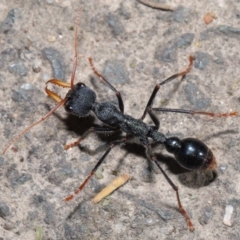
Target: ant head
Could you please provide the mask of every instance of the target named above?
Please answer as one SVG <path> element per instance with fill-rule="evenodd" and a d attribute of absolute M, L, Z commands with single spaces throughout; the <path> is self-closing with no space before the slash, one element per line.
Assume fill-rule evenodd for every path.
<path fill-rule="evenodd" d="M 208 146 L 201 141 L 197 139 L 193 138 L 188 138 L 180 140 L 179 138 L 175 137 L 169 137 L 164 143 L 167 151 L 175 155 L 176 160 L 180 165 L 186 169 L 193 170 L 197 170 L 201 169 L 208 170 L 216 168 L 216 163 L 215 158 L 212 152 L 208 147 Z"/>
<path fill-rule="evenodd" d="M 87 116 L 92 108 L 93 104 L 94 104 L 96 99 L 96 95 L 94 91 L 89 88 L 83 83 L 80 82 L 73 86 L 69 91 L 65 97 L 66 101 L 64 105 L 65 106 L 65 110 L 70 113 L 78 116 L 81 117 Z"/>

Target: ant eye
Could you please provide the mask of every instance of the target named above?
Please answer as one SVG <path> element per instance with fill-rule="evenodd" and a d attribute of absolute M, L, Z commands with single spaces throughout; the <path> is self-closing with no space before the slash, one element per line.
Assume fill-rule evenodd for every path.
<path fill-rule="evenodd" d="M 73 112 L 73 106 L 72 108 L 71 103 L 69 100 L 67 103 L 66 101 L 65 108 L 67 112 Z"/>
<path fill-rule="evenodd" d="M 77 83 L 76 86 L 80 88 L 83 88 L 87 86 L 85 84 L 80 82 L 81 83 Z"/>

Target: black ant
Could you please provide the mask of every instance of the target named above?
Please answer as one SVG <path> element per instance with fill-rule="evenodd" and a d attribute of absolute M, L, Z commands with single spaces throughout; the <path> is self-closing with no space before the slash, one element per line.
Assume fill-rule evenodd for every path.
<path fill-rule="evenodd" d="M 152 143 L 164 145 L 167 151 L 175 156 L 176 161 L 183 167 L 190 170 L 211 170 L 216 168 L 216 161 L 212 152 L 207 145 L 198 139 L 192 138 L 179 139 L 178 137 L 171 137 L 167 138 L 164 134 L 158 131 L 160 123 L 154 112 L 159 111 L 181 113 L 193 115 L 206 115 L 212 117 L 220 117 L 237 116 L 238 112 L 223 113 L 217 114 L 210 112 L 196 111 L 180 109 L 156 108 L 152 108 L 153 103 L 156 95 L 161 86 L 179 77 L 183 77 L 191 70 L 194 58 L 193 56 L 189 56 L 189 66 L 183 71 L 175 74 L 155 86 L 155 87 L 146 106 L 142 116 L 139 120 L 128 115 L 124 114 L 124 105 L 121 95 L 95 68 L 93 64 L 92 58 L 89 58 L 90 65 L 95 75 L 109 88 L 116 94 L 118 101 L 118 108 L 110 102 L 96 102 L 96 93 L 82 82 L 75 84 L 74 83 L 78 57 L 77 50 L 78 24 L 79 16 L 76 21 L 74 48 L 75 54 L 72 74 L 70 84 L 56 79 L 49 80 L 46 85 L 50 83 L 63 87 L 70 88 L 64 99 L 46 87 L 45 92 L 58 103 L 47 115 L 27 128 L 11 141 L 3 151 L 3 155 L 9 147 L 13 143 L 33 127 L 47 119 L 51 115 L 63 104 L 68 113 L 81 117 L 86 117 L 92 110 L 96 116 L 105 125 L 92 127 L 87 131 L 75 142 L 65 146 L 65 149 L 79 145 L 82 140 L 87 137 L 88 133 L 94 132 L 100 134 L 111 134 L 120 131 L 126 133 L 126 136 L 111 142 L 108 148 L 82 184 L 72 194 L 65 198 L 65 201 L 70 201 L 82 190 L 90 178 L 91 178 L 113 148 L 120 144 L 126 143 L 134 138 L 138 139 L 141 145 L 145 148 L 146 156 L 149 160 L 154 162 L 166 179 L 176 193 L 179 210 L 184 217 L 190 230 L 193 231 L 194 227 L 187 213 L 181 203 L 177 187 L 168 176 L 162 168 L 153 153 L 151 147 Z M 148 125 L 142 121 L 148 113 L 154 125 Z M 150 143 L 149 139 L 152 139 Z"/>

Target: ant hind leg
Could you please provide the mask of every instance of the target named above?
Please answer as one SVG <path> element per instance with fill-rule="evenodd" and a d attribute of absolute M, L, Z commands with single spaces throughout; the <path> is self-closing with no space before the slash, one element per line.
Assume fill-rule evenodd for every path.
<path fill-rule="evenodd" d="M 63 200 L 68 201 L 69 201 L 73 199 L 79 192 L 83 190 L 86 184 L 95 173 L 99 167 L 103 162 L 109 153 L 114 147 L 118 145 L 126 142 L 126 138 L 124 138 L 122 139 L 113 141 L 110 145 L 109 147 L 103 155 L 98 161 L 97 163 L 88 176 L 84 181 L 74 192 L 74 193 L 68 196 Z"/>
<path fill-rule="evenodd" d="M 164 176 L 167 181 L 175 192 L 176 194 L 178 205 L 178 207 L 181 213 L 185 219 L 187 223 L 188 227 L 190 231 L 194 231 L 194 227 L 192 222 L 186 211 L 182 205 L 180 199 L 179 192 L 178 188 L 169 177 L 163 169 L 158 162 L 156 157 L 153 154 L 151 149 L 151 145 L 147 145 L 146 147 L 145 145 L 146 151 L 146 155 L 148 159 L 152 161 L 156 164 L 158 168 Z"/>
<path fill-rule="evenodd" d="M 178 109 L 162 108 L 153 108 L 150 110 L 154 111 L 163 112 L 169 112 L 178 113 L 189 114 L 193 116 L 196 115 L 202 115 L 209 116 L 214 118 L 215 117 L 221 118 L 222 117 L 231 117 L 238 116 L 238 112 L 237 111 L 225 113 L 216 113 L 212 112 L 198 111 L 182 109 Z"/>

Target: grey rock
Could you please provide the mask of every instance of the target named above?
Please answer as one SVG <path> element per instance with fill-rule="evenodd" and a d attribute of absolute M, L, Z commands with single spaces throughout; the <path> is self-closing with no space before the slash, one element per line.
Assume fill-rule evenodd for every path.
<path fill-rule="evenodd" d="M 175 22 L 182 23 L 188 23 L 190 21 L 192 14 L 190 10 L 190 9 L 183 7 L 184 6 L 180 6 L 178 7 L 177 7 L 173 13 L 173 19 Z"/>
<path fill-rule="evenodd" d="M 0 166 L 2 166 L 4 162 L 4 158 L 2 157 L 0 157 Z"/>
<path fill-rule="evenodd" d="M 234 34 L 239 35 L 240 35 L 240 28 L 236 28 L 225 25 L 222 25 L 218 27 L 218 30 L 222 33 L 226 35 Z"/>
<path fill-rule="evenodd" d="M 183 48 L 188 46 L 191 45 L 191 44 L 193 40 L 195 35 L 192 33 L 186 33 L 177 38 L 173 41 L 173 47 L 178 48 Z"/>
<path fill-rule="evenodd" d="M 0 68 L 2 68 L 11 61 L 13 61 L 17 59 L 18 57 L 17 51 L 13 48 L 8 48 L 4 50 L 3 50 L 0 55 Z"/>
<path fill-rule="evenodd" d="M 16 89 L 18 90 L 14 90 L 12 93 L 11 99 L 15 102 L 19 102 L 30 101 L 32 97 L 33 93 L 34 92 L 26 90 L 24 89 Z"/>
<path fill-rule="evenodd" d="M 124 29 L 120 21 L 118 16 L 111 13 L 108 13 L 107 16 L 107 20 L 108 24 L 112 30 L 113 35 L 116 37 L 120 35 L 124 30 Z"/>
<path fill-rule="evenodd" d="M 51 47 L 47 48 L 44 48 L 42 51 L 43 57 L 49 61 L 51 65 L 53 72 L 53 77 L 60 80 L 64 80 L 65 78 L 65 68 L 64 64 L 63 59 L 59 51 Z"/>
<path fill-rule="evenodd" d="M 121 15 L 126 19 L 130 19 L 131 17 L 131 12 L 127 5 L 127 2 L 129 1 L 122 1 L 120 5 L 119 11 L 118 9 L 120 15 Z"/>
<path fill-rule="evenodd" d="M 210 58 L 212 58 L 209 54 L 202 52 L 196 52 L 194 56 L 195 56 L 194 67 L 201 70 L 204 70 L 212 59 Z"/>
<path fill-rule="evenodd" d="M 44 209 L 46 213 L 44 220 L 45 223 L 50 225 L 55 224 L 55 215 L 54 206 L 53 208 L 52 204 L 46 204 L 48 205 L 44 206 Z"/>
<path fill-rule="evenodd" d="M 199 222 L 203 225 L 208 224 L 213 215 L 213 210 L 212 206 L 207 206 L 202 209 L 202 213 L 203 213 L 199 220 Z"/>
<path fill-rule="evenodd" d="M 127 83 L 129 80 L 130 82 L 129 75 L 129 74 L 124 60 L 120 60 L 114 59 L 112 60 L 107 60 L 105 63 L 105 67 L 103 73 L 109 81 L 113 84 L 120 84 Z"/>
<path fill-rule="evenodd" d="M 0 202 L 0 217 L 4 218 L 10 215 L 10 209 L 9 208 L 5 202 Z"/>
<path fill-rule="evenodd" d="M 227 37 L 231 38 L 235 38 L 239 39 L 240 32 L 240 28 L 236 28 L 226 25 L 219 25 L 221 26 L 213 27 L 209 28 L 201 32 L 200 36 L 200 40 L 203 41 L 207 40 L 208 39 L 212 39 L 217 36 L 220 37 L 224 36 Z"/>
<path fill-rule="evenodd" d="M 33 178 L 32 177 L 30 174 L 24 173 L 20 175 L 15 181 L 17 183 L 21 185 L 22 185 L 28 181 L 29 181 Z"/>
<path fill-rule="evenodd" d="M 17 61 L 12 63 L 8 68 L 9 72 L 16 75 L 22 76 L 26 76 L 28 72 L 28 68 L 25 65 L 21 60 L 19 60 Z"/>
<path fill-rule="evenodd" d="M 15 13 L 16 9 L 11 9 L 8 14 L 5 20 L 2 22 L 1 27 L 2 30 L 5 34 L 8 33 L 9 30 L 12 29 L 13 25 L 15 21 Z"/>
<path fill-rule="evenodd" d="M 180 48 L 185 48 L 191 45 L 195 35 L 192 33 L 186 33 L 169 41 L 168 43 L 159 45 L 156 50 L 155 53 L 155 58 L 160 61 L 169 62 L 173 62 L 177 60 L 177 49 Z"/>
<path fill-rule="evenodd" d="M 194 109 L 198 109 L 199 110 L 203 109 L 207 109 L 208 106 L 210 106 L 210 99 L 205 96 L 201 90 L 200 92 L 200 90 L 196 84 L 192 82 L 187 83 L 189 84 L 184 85 L 183 90 L 184 88 L 185 94 L 185 95 L 187 99 L 194 107 Z M 197 80 L 193 82 L 199 82 Z M 194 77 L 198 78 L 197 76 Z M 191 77 L 193 77 L 192 75 Z"/>

